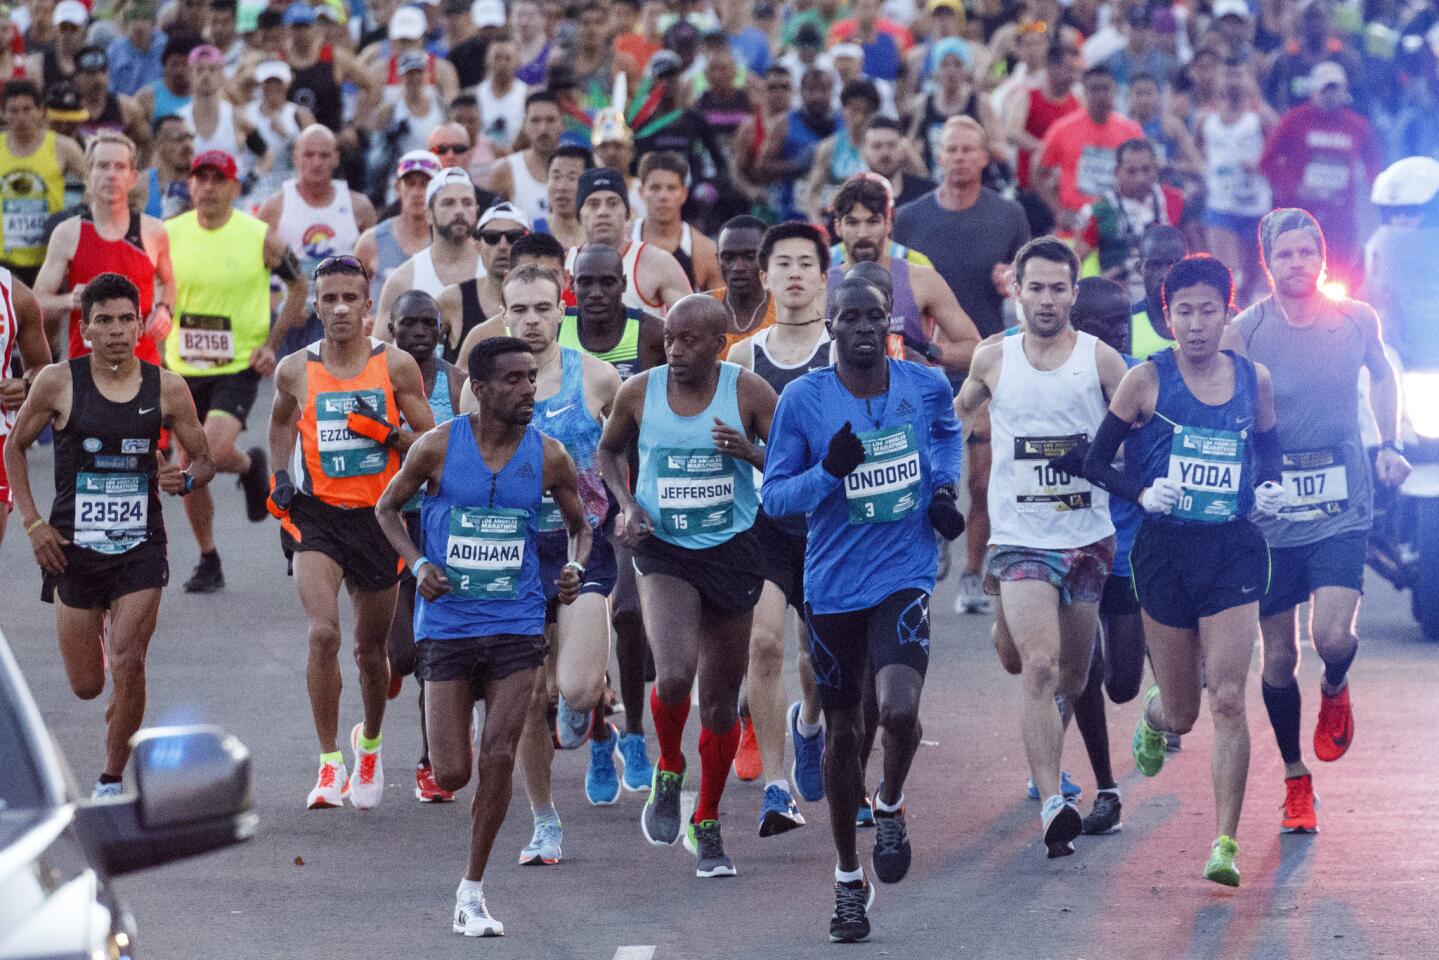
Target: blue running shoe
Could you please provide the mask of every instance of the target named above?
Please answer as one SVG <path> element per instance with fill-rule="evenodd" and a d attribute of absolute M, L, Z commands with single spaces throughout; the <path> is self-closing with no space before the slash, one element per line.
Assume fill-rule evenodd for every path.
<path fill-rule="evenodd" d="M 1061 793 L 1067 799 L 1079 799 L 1082 795 L 1082 787 L 1074 783 L 1066 771 L 1061 771 Z M 1040 800 L 1039 793 L 1034 781 L 1030 779 L 1027 786 L 1027 797 L 1032 800 Z"/>
<path fill-rule="evenodd" d="M 871 797 L 866 793 L 863 798 L 861 803 L 857 810 L 856 817 L 856 828 L 871 828 L 875 826 L 873 807 Z"/>
<path fill-rule="evenodd" d="M 799 796 L 809 802 L 818 802 L 825 797 L 823 771 L 824 741 L 824 731 L 809 737 L 804 736 L 799 732 L 798 725 L 801 703 L 797 701 L 789 707 L 788 721 L 795 757 L 791 772 L 791 779 Z"/>
<path fill-rule="evenodd" d="M 759 835 L 763 838 L 774 836 L 805 825 L 805 821 L 791 795 L 781 787 L 772 784 L 765 789 L 759 820 Z"/>
<path fill-rule="evenodd" d="M 649 791 L 653 777 L 653 767 L 647 755 L 645 739 L 643 734 L 627 734 L 619 739 L 619 749 L 624 767 L 622 785 L 625 792 L 644 792 Z"/>
<path fill-rule="evenodd" d="M 590 733 L 593 715 L 591 711 L 580 712 L 572 709 L 562 694 L 558 698 L 555 726 L 555 740 L 560 749 L 568 750 L 575 749 L 582 745 Z"/>
<path fill-rule="evenodd" d="M 563 835 L 561 822 L 556 816 L 535 820 L 531 842 L 521 851 L 518 861 L 520 865 L 554 865 L 561 861 L 561 846 Z"/>
<path fill-rule="evenodd" d="M 613 724 L 609 724 L 610 736 L 606 740 L 590 740 L 590 759 L 585 781 L 585 791 L 587 798 L 592 805 L 609 805 L 615 803 L 620 791 L 620 782 L 615 760 L 620 756 L 618 731 Z"/>

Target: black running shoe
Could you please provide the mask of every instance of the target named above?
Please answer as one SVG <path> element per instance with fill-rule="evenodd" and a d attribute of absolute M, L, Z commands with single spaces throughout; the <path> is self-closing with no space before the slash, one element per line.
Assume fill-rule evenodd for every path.
<path fill-rule="evenodd" d="M 912 854 L 910 842 L 907 833 L 904 807 L 893 813 L 886 813 L 876 807 L 874 811 L 876 836 L 872 859 L 875 876 L 882 882 L 895 883 L 903 879 L 910 867 Z"/>
<path fill-rule="evenodd" d="M 1104 790 L 1098 792 L 1091 811 L 1082 821 L 1082 831 L 1084 835 L 1102 835 L 1120 831 L 1122 827 L 1121 816 L 1122 807 L 1119 793 Z"/>
<path fill-rule="evenodd" d="M 835 908 L 830 921 L 830 941 L 837 943 L 856 943 L 867 939 L 871 931 L 867 910 L 873 904 L 875 892 L 872 884 L 861 880 L 850 882 L 835 882 Z"/>
<path fill-rule="evenodd" d="M 1048 858 L 1052 859 L 1070 855 L 1074 853 L 1073 839 L 1081 834 L 1083 823 L 1075 801 L 1056 795 L 1045 802 L 1042 812 L 1043 839 L 1046 845 Z"/>
<path fill-rule="evenodd" d="M 185 593 L 214 593 L 224 588 L 225 581 L 218 553 L 201 554 L 202 555 L 191 576 L 182 586 Z"/>
<path fill-rule="evenodd" d="M 698 823 L 692 822 L 688 825 L 684 840 L 684 847 L 696 857 L 696 876 L 700 878 L 733 877 L 737 875 L 737 870 L 724 849 L 718 820 L 706 820 Z"/>
<path fill-rule="evenodd" d="M 260 522 L 267 516 L 268 482 L 269 477 L 268 460 L 265 451 L 258 447 L 252 447 L 247 452 L 251 460 L 250 468 L 239 476 L 238 483 L 244 493 L 247 517 L 250 522 Z"/>

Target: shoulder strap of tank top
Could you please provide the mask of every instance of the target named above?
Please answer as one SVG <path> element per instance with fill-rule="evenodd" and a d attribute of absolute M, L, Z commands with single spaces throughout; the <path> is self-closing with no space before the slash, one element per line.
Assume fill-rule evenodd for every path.
<path fill-rule="evenodd" d="M 461 282 L 458 286 L 462 302 L 462 313 L 461 322 L 462 328 L 466 331 L 484 319 L 471 321 L 471 318 L 481 315 L 483 311 L 478 294 L 478 278 L 472 278 Z"/>
<path fill-rule="evenodd" d="M 689 222 L 682 221 L 681 237 L 679 247 L 680 250 L 686 254 L 692 254 L 693 241 L 692 232 Z"/>
<path fill-rule="evenodd" d="M 141 214 L 136 211 L 131 211 L 129 222 L 125 236 L 126 240 L 142 250 L 144 249 L 143 242 L 142 225 Z"/>

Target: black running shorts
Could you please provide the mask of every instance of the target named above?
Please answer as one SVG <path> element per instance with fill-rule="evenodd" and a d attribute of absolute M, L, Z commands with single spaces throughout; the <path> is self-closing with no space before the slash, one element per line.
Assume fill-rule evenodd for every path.
<path fill-rule="evenodd" d="M 1342 587 L 1362 591 L 1369 535 L 1363 530 L 1331 536 L 1303 546 L 1271 548 L 1272 579 L 1269 593 L 1261 603 L 1261 618 L 1284 612 L 1308 600 L 1316 589 L 1326 586 Z"/>
<path fill-rule="evenodd" d="M 338 508 L 309 495 L 297 493 L 290 507 L 290 519 L 302 535 L 294 548 L 296 553 L 320 552 L 339 565 L 346 580 L 357 589 L 368 593 L 392 588 L 399 580 L 399 556 L 380 528 L 372 508 Z"/>
<path fill-rule="evenodd" d="M 1109 617 L 1135 615 L 1140 613 L 1140 606 L 1133 583 L 1128 576 L 1116 576 L 1111 574 L 1105 581 L 1099 607 L 1100 616 Z"/>
<path fill-rule="evenodd" d="M 1131 570 L 1135 591 L 1143 611 L 1159 623 L 1182 629 L 1196 629 L 1200 620 L 1237 606 L 1262 601 L 1269 585 L 1269 550 L 1259 529 L 1246 519 L 1219 524 L 1161 524 L 1146 519 L 1139 528 L 1131 555 Z"/>
<path fill-rule="evenodd" d="M 697 550 L 676 546 L 655 536 L 645 537 L 633 551 L 635 569 L 639 575 L 661 574 L 682 580 L 697 590 L 704 610 L 724 619 L 749 613 L 758 601 L 765 580 L 759 573 L 760 563 L 754 535 L 747 530 L 716 546 Z"/>
<path fill-rule="evenodd" d="M 546 597 L 546 624 L 556 623 L 558 609 L 558 589 L 555 583 L 568 559 L 568 534 L 563 532 L 539 534 L 537 550 L 541 583 Z M 580 588 L 580 594 L 594 593 L 608 597 L 614 589 L 617 578 L 615 553 L 607 537 L 601 531 L 596 530 Z"/>
<path fill-rule="evenodd" d="M 66 562 L 66 570 L 59 575 L 43 574 L 41 597 L 45 603 L 53 603 L 56 594 L 65 606 L 74 609 L 91 609 L 109 607 L 114 600 L 127 594 L 168 586 L 169 570 L 165 543 L 148 540 L 123 553 L 110 555 L 69 544 L 62 547 Z"/>
<path fill-rule="evenodd" d="M 543 635 L 500 634 L 486 637 L 418 641 L 416 674 L 424 682 L 468 680 L 474 700 L 484 699 L 486 685 L 521 671 L 542 666 L 548 646 Z"/>
<path fill-rule="evenodd" d="M 765 581 L 775 584 L 783 593 L 788 605 L 802 612 L 804 608 L 804 563 L 807 537 L 802 533 L 797 535 L 760 510 L 757 514 L 752 528 L 760 558 L 759 573 Z"/>
<path fill-rule="evenodd" d="M 915 587 L 898 591 L 871 607 L 839 613 L 816 614 L 807 609 L 805 615 L 808 631 L 809 654 L 822 704 L 826 707 L 855 707 L 861 703 L 866 666 L 871 665 L 876 673 L 893 663 L 907 665 L 925 676 L 929 659 L 930 622 L 928 593 Z"/>
<path fill-rule="evenodd" d="M 234 417 L 245 427 L 248 415 L 257 398 L 260 377 L 252 368 L 230 374 L 184 377 L 195 404 L 198 417 L 202 423 L 210 412 L 224 413 Z"/>

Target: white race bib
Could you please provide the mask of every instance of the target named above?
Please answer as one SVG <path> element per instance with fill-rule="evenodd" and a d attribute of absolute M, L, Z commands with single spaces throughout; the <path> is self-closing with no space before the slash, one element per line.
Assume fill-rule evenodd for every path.
<path fill-rule="evenodd" d="M 1082 434 L 1059 437 L 1016 437 L 1014 455 L 1014 481 L 1016 493 L 1016 511 L 1028 514 L 1043 514 L 1091 508 L 1092 503 L 1092 485 L 1081 476 L 1070 474 L 1055 467 L 1052 461 L 1062 456 L 1075 446 L 1088 438 Z"/>
<path fill-rule="evenodd" d="M 1290 497 L 1290 502 L 1279 511 L 1279 519 L 1291 521 L 1310 521 L 1338 515 L 1348 508 L 1347 474 L 1342 458 L 1332 449 L 1284 452 L 1282 463 L 1283 484 Z"/>
<path fill-rule="evenodd" d="M 81 473 L 77 474 L 74 507 L 74 543 L 78 546 L 111 555 L 125 552 L 145 541 L 148 529 L 148 479 L 144 474 L 126 473 Z"/>

